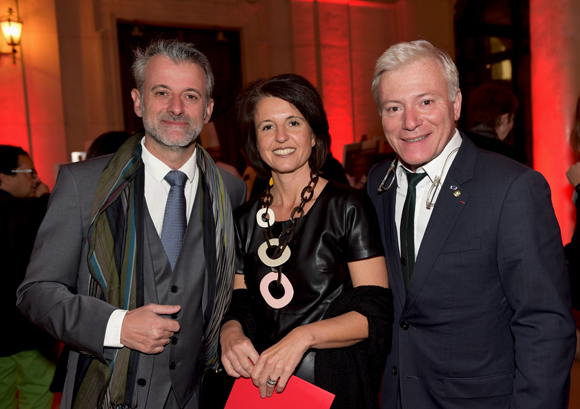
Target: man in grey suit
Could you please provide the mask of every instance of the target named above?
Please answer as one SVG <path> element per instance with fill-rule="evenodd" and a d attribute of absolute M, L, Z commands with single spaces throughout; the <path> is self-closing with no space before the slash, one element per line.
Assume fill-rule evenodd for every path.
<path fill-rule="evenodd" d="M 459 118 L 462 98 L 455 65 L 448 54 L 423 40 L 393 45 L 377 61 L 372 88 L 379 109 L 386 138 L 399 157 L 376 165 L 370 172 L 367 188 L 376 208 L 382 233 L 394 303 L 393 344 L 384 372 L 381 404 L 386 409 L 446 408 L 520 408 L 567 408 L 570 374 L 575 348 L 575 325 L 571 313 L 570 293 L 560 232 L 551 203 L 549 187 L 542 175 L 527 167 L 500 155 L 479 149 L 466 137 L 455 129 L 455 121 Z"/>
<path fill-rule="evenodd" d="M 209 121 L 213 107 L 211 96 L 214 79 L 208 59 L 190 44 L 160 40 L 149 45 L 146 50 L 137 50 L 133 70 L 137 86 L 132 92 L 135 113 L 143 119 L 145 131 L 129 139 L 114 155 L 62 167 L 43 223 L 40 228 L 26 277 L 18 291 L 18 308 L 33 322 L 72 348 L 62 402 L 64 408 L 197 408 L 200 380 L 204 370 L 216 365 L 219 324 L 230 299 L 234 273 L 234 248 L 231 209 L 245 201 L 245 183 L 218 170 L 207 154 L 195 141 L 204 125 Z"/>

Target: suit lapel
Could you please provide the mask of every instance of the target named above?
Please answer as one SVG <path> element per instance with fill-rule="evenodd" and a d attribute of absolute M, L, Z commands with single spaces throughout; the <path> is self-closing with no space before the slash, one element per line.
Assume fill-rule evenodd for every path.
<path fill-rule="evenodd" d="M 400 307 L 403 307 L 406 295 L 400 259 L 399 239 L 396 227 L 395 218 L 395 208 L 397 188 L 396 174 L 394 174 L 395 180 L 390 189 L 380 194 L 380 200 L 382 201 L 383 217 L 382 216 L 384 236 L 386 242 L 385 246 L 387 250 L 387 260 L 391 260 L 388 266 L 389 278 L 389 288 L 399 296 L 394 298 L 401 303 Z"/>
<path fill-rule="evenodd" d="M 468 138 L 463 137 L 462 145 L 443 183 L 422 241 L 417 258 L 410 283 L 403 314 L 411 308 L 431 272 L 433 266 L 436 260 L 455 225 L 469 198 L 469 193 L 464 184 L 472 179 L 475 162 L 478 150 Z M 451 185 L 458 188 L 452 190 Z"/>

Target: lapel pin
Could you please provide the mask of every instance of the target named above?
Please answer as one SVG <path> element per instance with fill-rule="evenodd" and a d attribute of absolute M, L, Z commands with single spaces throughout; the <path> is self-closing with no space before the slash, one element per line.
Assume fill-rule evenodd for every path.
<path fill-rule="evenodd" d="M 459 188 L 456 186 L 452 185 L 451 184 L 450 189 L 455 191 Z"/>
<path fill-rule="evenodd" d="M 461 192 L 459 191 L 455 191 L 454 194 L 455 197 L 459 197 L 461 194 Z"/>

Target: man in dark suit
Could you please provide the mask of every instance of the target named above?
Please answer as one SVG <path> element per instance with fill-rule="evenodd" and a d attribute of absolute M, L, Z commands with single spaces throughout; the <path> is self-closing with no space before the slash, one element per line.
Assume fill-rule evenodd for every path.
<path fill-rule="evenodd" d="M 505 157 L 479 149 L 454 128 L 462 107 L 457 70 L 449 56 L 425 40 L 393 45 L 378 60 L 373 79 L 373 94 L 378 105 L 386 138 L 399 158 L 376 165 L 369 174 L 368 190 L 377 210 L 387 257 L 389 280 L 394 296 L 393 346 L 383 375 L 382 408 L 425 408 L 566 408 L 569 394 L 569 376 L 575 348 L 575 326 L 571 313 L 570 296 L 560 232 L 551 203 L 549 186 L 540 174 Z"/>
<path fill-rule="evenodd" d="M 29 322 L 16 308 L 16 290 L 24 278 L 38 229 L 46 212 L 50 189 L 39 179 L 31 157 L 20 147 L 0 144 L 0 260 L 2 260 L 2 284 L 0 288 L 0 309 L 4 314 L 6 328 L 10 328 L 14 335 L 0 337 L 0 408 L 10 408 L 18 406 L 22 409 L 28 408 L 51 409 L 53 396 L 49 389 L 55 369 L 53 362 L 56 354 L 56 341 Z"/>
<path fill-rule="evenodd" d="M 133 70 L 137 86 L 132 92 L 135 113 L 143 119 L 145 131 L 130 138 L 114 155 L 62 167 L 45 218 L 40 229 L 27 275 L 18 292 L 18 307 L 29 319 L 72 348 L 63 394 L 63 408 L 197 408 L 200 380 L 204 370 L 216 366 L 219 323 L 231 297 L 235 255 L 231 209 L 245 201 L 245 183 L 218 170 L 205 151 L 196 144 L 196 139 L 211 116 L 213 77 L 208 59 L 190 44 L 160 40 L 149 45 L 146 50 L 137 50 Z"/>

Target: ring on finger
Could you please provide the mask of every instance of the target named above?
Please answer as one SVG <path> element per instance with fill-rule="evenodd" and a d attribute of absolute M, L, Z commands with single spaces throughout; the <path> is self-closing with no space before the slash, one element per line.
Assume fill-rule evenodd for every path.
<path fill-rule="evenodd" d="M 267 381 L 268 385 L 273 386 L 275 386 L 277 382 L 278 381 L 274 380 L 269 377 L 268 377 Z"/>

